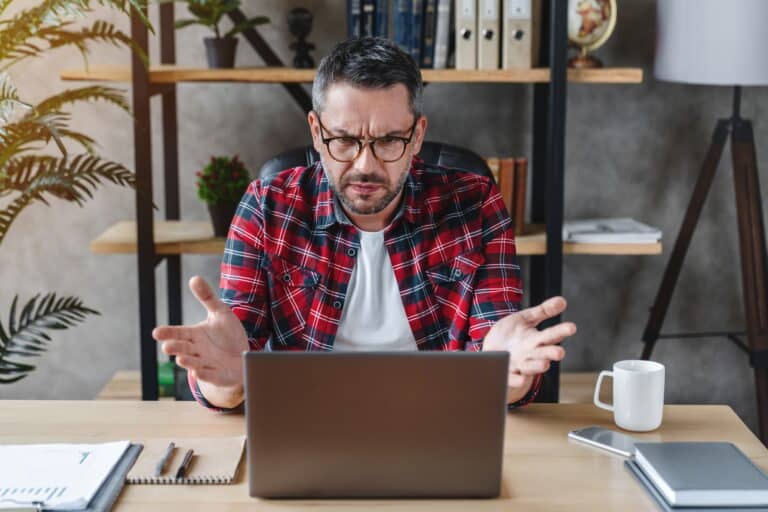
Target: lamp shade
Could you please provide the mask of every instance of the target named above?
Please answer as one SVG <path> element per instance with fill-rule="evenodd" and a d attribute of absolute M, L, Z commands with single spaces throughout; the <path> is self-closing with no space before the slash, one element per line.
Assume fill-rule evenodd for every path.
<path fill-rule="evenodd" d="M 768 85 L 768 0 L 657 0 L 657 35 L 654 74 L 658 80 L 698 84 L 737 86 Z"/>

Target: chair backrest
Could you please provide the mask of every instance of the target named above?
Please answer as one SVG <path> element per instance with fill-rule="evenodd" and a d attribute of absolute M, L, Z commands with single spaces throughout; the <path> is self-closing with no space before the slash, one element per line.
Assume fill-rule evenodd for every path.
<path fill-rule="evenodd" d="M 453 145 L 436 142 L 424 141 L 419 156 L 428 164 L 439 165 L 445 167 L 460 169 L 491 177 L 491 172 L 485 160 L 480 156 L 471 150 Z M 281 171 L 292 167 L 312 165 L 319 160 L 319 156 L 312 146 L 307 146 L 286 151 L 272 158 L 262 165 L 256 178 L 267 179 L 272 177 Z"/>

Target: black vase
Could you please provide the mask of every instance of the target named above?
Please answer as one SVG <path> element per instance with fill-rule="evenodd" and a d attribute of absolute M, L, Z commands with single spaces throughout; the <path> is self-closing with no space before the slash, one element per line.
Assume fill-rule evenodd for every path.
<path fill-rule="evenodd" d="M 238 39 L 234 37 L 228 37 L 226 38 L 204 38 L 206 49 L 208 64 L 209 68 L 234 68 L 235 54 Z"/>
<path fill-rule="evenodd" d="M 222 203 L 218 204 L 208 204 L 208 207 L 213 226 L 214 236 L 219 237 L 225 237 L 227 234 L 238 204 L 236 203 Z"/>

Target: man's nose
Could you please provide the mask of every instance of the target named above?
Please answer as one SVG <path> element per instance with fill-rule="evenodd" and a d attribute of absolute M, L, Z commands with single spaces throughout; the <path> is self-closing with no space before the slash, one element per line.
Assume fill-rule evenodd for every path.
<path fill-rule="evenodd" d="M 375 156 L 371 144 L 365 143 L 355 161 L 355 167 L 359 170 L 366 173 L 374 173 L 378 170 L 379 166 L 378 160 Z"/>

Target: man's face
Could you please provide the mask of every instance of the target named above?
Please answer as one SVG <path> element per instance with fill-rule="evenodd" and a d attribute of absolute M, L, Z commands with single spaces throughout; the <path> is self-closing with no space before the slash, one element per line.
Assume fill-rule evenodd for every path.
<path fill-rule="evenodd" d="M 426 126 L 426 117 L 415 120 L 410 108 L 407 88 L 401 83 L 386 89 L 363 89 L 342 82 L 330 86 L 326 92 L 324 111 L 318 113 L 312 112 L 308 115 L 314 146 L 320 155 L 332 188 L 347 211 L 355 215 L 376 215 L 382 213 L 391 214 L 398 201 L 409 170 L 412 156 L 420 150 Z M 393 137 L 409 138 L 413 129 L 413 135 L 402 156 L 393 162 L 386 162 L 372 152 L 367 144 L 352 162 L 340 162 L 333 158 L 323 140 L 335 137 L 354 137 L 364 141 L 384 137 Z"/>

